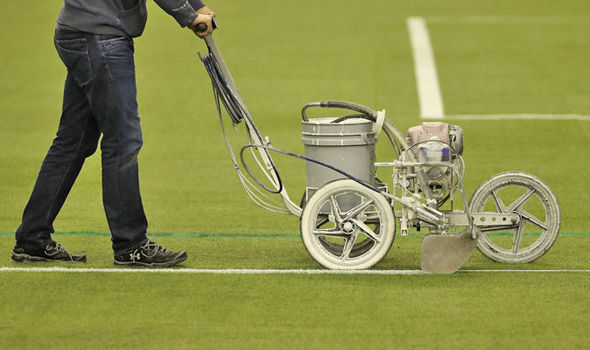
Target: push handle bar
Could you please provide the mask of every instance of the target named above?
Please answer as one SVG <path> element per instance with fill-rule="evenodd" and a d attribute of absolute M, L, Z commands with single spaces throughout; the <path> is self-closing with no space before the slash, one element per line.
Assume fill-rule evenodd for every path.
<path fill-rule="evenodd" d="M 207 30 L 208 26 L 206 23 L 199 23 L 196 27 L 196 31 L 199 32 L 205 32 Z"/>
<path fill-rule="evenodd" d="M 208 27 L 209 26 L 205 23 L 199 23 L 196 27 L 196 31 L 200 33 L 207 31 Z M 215 19 L 216 18 L 212 18 L 212 28 L 217 30 L 218 26 Z"/>
<path fill-rule="evenodd" d="M 335 108 L 346 109 L 358 112 L 371 117 L 376 118 L 377 112 L 370 108 L 357 104 L 345 101 L 329 100 L 325 100 L 327 101 L 311 102 L 306 104 L 302 109 L 302 118 L 304 121 L 308 121 L 307 113 L 307 109 L 314 107 L 325 108 Z"/>

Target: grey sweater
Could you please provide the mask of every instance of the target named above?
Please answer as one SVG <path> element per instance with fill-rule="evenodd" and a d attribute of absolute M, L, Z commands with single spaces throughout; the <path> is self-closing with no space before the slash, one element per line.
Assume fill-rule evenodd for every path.
<path fill-rule="evenodd" d="M 130 37 L 137 37 L 141 35 L 145 27 L 147 17 L 146 0 L 66 0 L 57 20 L 58 27 L 64 27 L 88 33 L 123 35 Z M 182 27 L 187 26 L 195 20 L 197 15 L 195 11 L 205 5 L 199 0 L 154 0 L 162 9 L 175 18 Z"/>

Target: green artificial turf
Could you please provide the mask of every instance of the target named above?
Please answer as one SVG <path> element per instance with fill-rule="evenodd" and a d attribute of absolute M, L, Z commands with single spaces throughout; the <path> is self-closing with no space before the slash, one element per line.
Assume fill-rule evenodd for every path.
<path fill-rule="evenodd" d="M 187 348 L 222 349 L 247 348 L 356 349 L 360 348 L 479 349 L 507 348 L 546 349 L 558 348 L 583 349 L 588 347 L 587 324 L 589 279 L 582 275 L 511 275 L 501 274 L 485 275 L 459 274 L 452 276 L 214 276 L 148 275 L 78 274 L 65 277 L 59 274 L 28 273 L 13 275 L 15 297 L 0 306 L 2 313 L 20 315 L 1 326 L 4 342 L 12 347 L 24 344 L 31 348 L 131 348 L 139 346 L 150 348 Z M 31 299 L 28 295 L 41 286 L 45 297 Z"/>
<path fill-rule="evenodd" d="M 588 349 L 589 273 L 461 273 L 449 276 L 192 275 L 0 272 L 0 349 L 69 348 L 289 348 Z M 207 2 L 217 13 L 221 28 L 214 36 L 263 135 L 269 135 L 275 147 L 302 153 L 299 110 L 306 102 L 328 99 L 348 100 L 383 110 L 402 130 L 421 123 L 412 56 L 406 25 L 407 16 L 424 16 L 430 32 L 447 114 L 590 114 L 590 35 L 590 4 L 584 0 L 537 0 L 499 1 L 467 0 L 269 1 L 231 1 Z M 190 257 L 183 267 L 221 269 L 229 268 L 318 269 L 298 238 L 298 218 L 268 213 L 250 203 L 235 176 L 220 131 L 208 77 L 195 52 L 207 50 L 203 43 L 150 2 L 148 27 L 136 44 L 138 99 L 145 143 L 139 157 L 142 194 L 153 238 L 172 249 L 186 249 Z M 0 75 L 0 263 L 2 267 L 55 265 L 16 264 L 8 260 L 16 229 L 44 155 L 57 129 L 65 72 L 52 44 L 53 28 L 62 0 L 0 2 L 0 18 L 3 24 Z M 590 122 L 567 120 L 451 120 L 465 129 L 466 190 L 470 195 L 482 181 L 500 171 L 519 170 L 535 174 L 551 187 L 560 202 L 563 234 L 548 254 L 532 264 L 510 265 L 492 263 L 476 251 L 464 269 L 590 269 L 588 203 Z M 55 224 L 56 238 L 70 250 L 88 254 L 86 265 L 57 265 L 112 268 L 112 256 L 101 196 L 100 155 L 98 151 L 86 163 Z M 420 269 L 420 237 L 397 237 L 390 253 L 375 269 Z M 304 163 L 295 159 L 275 158 L 290 195 L 298 202 L 305 185 Z M 377 149 L 379 160 L 391 161 L 391 149 L 381 140 Z M 242 128 L 230 136 L 236 146 L 246 143 Z"/>

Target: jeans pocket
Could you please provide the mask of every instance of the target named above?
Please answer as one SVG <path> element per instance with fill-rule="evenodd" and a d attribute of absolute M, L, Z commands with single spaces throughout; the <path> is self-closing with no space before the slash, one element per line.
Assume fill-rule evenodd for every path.
<path fill-rule="evenodd" d="M 80 86 L 87 84 L 92 79 L 93 74 L 88 51 L 88 44 L 86 38 L 74 38 L 76 39 L 59 40 L 55 39 L 55 45 L 59 56 L 64 64 Z"/>
<path fill-rule="evenodd" d="M 100 49 L 108 61 L 123 62 L 133 63 L 134 45 L 133 40 L 127 37 L 122 37 L 117 37 L 101 40 L 98 43 Z"/>
<path fill-rule="evenodd" d="M 71 52 L 76 53 L 88 53 L 88 49 L 87 38 L 76 38 L 72 39 L 56 39 L 55 42 L 57 47 L 62 50 Z"/>

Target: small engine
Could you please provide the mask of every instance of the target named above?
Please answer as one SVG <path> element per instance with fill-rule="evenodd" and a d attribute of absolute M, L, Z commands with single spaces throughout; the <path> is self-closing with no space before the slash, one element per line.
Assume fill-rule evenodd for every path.
<path fill-rule="evenodd" d="M 409 144 L 412 145 L 429 140 L 433 137 L 437 137 L 441 141 L 451 147 L 457 155 L 462 155 L 463 151 L 463 131 L 460 126 L 439 122 L 423 122 L 422 125 L 411 127 L 408 131 L 408 136 Z"/>
<path fill-rule="evenodd" d="M 424 163 L 433 163 L 450 162 L 459 163 L 460 156 L 463 152 L 463 130 L 458 126 L 440 122 L 423 122 L 422 125 L 411 127 L 408 131 L 408 136 L 407 140 L 410 146 L 414 147 L 414 151 L 419 162 Z M 437 200 L 441 204 L 445 201 L 453 183 L 453 179 L 451 171 L 449 167 L 431 166 L 433 167 L 423 167 L 425 184 L 429 189 L 430 194 L 432 198 Z"/>

